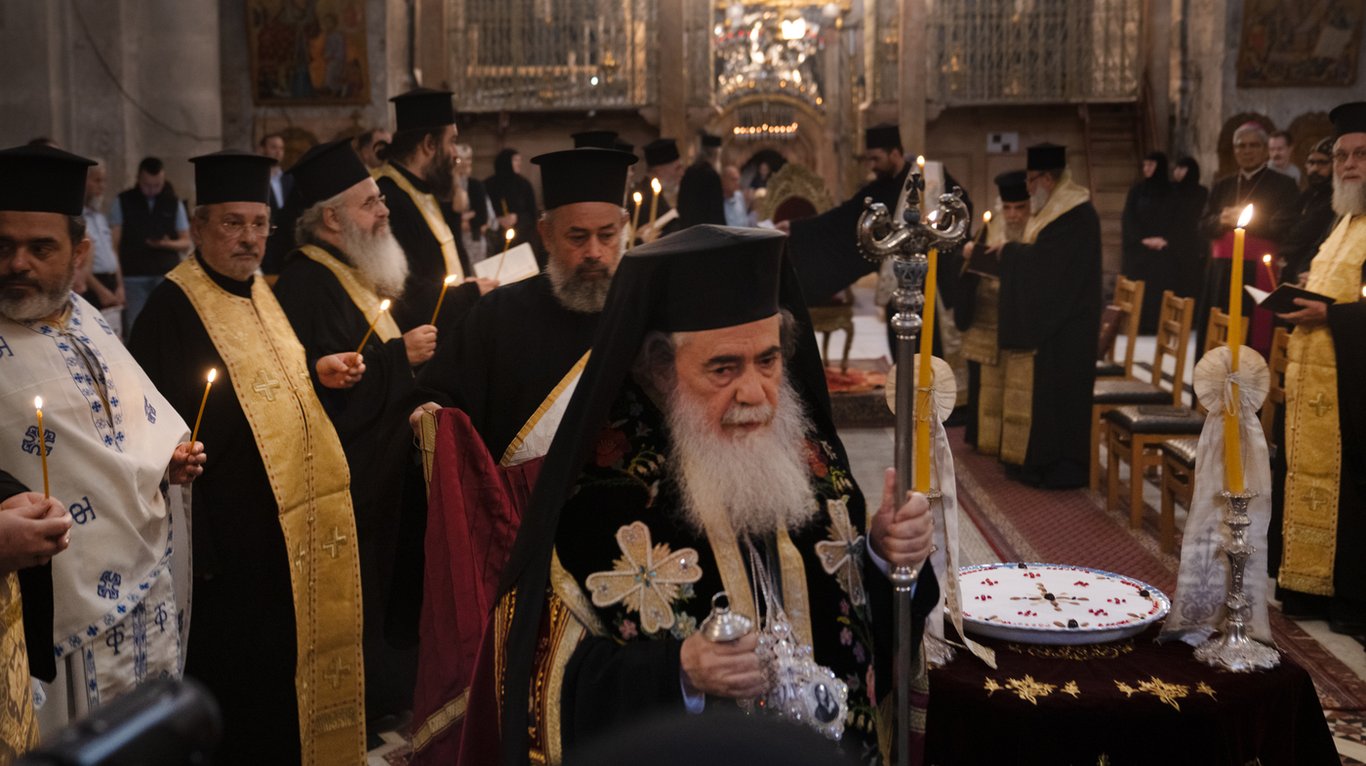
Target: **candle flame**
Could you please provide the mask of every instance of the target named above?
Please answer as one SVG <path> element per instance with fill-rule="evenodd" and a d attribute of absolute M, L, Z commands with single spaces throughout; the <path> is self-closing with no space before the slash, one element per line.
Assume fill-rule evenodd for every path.
<path fill-rule="evenodd" d="M 1269 253 L 1262 256 L 1262 261 L 1265 265 L 1270 266 L 1272 262 L 1272 257 Z"/>
<path fill-rule="evenodd" d="M 916 161 L 918 167 L 923 170 L 926 162 L 924 155 L 918 155 Z"/>
<path fill-rule="evenodd" d="M 662 192 L 662 185 L 657 177 L 651 179 L 651 188 L 654 194 L 658 194 Z"/>
<path fill-rule="evenodd" d="M 451 274 L 446 276 L 443 280 L 443 284 L 446 285 L 452 284 L 457 278 L 455 274 Z"/>
<path fill-rule="evenodd" d="M 641 192 L 637 191 L 632 193 L 632 198 L 635 204 L 638 205 L 642 202 L 643 198 Z"/>
<path fill-rule="evenodd" d="M 988 210 L 983 213 L 983 219 L 984 223 L 989 223 L 992 218 L 992 211 Z"/>
<path fill-rule="evenodd" d="M 1363 299 L 1366 299 L 1366 286 L 1363 286 L 1361 292 Z"/>
<path fill-rule="evenodd" d="M 379 312 L 385 312 L 390 308 L 391 304 L 391 299 L 385 299 L 380 302 L 379 307 Z"/>
<path fill-rule="evenodd" d="M 511 242 L 516 236 L 515 229 L 510 228 L 505 231 L 504 237 L 506 242 Z"/>
<path fill-rule="evenodd" d="M 34 401 L 34 406 L 36 410 L 41 410 L 43 405 L 43 400 L 41 396 L 35 396 Z"/>
<path fill-rule="evenodd" d="M 1252 204 L 1248 204 L 1243 210 L 1238 219 L 1237 224 L 1237 228 L 1245 228 L 1250 222 L 1253 216 L 1254 208 Z"/>
<path fill-rule="evenodd" d="M 211 368 L 207 374 L 206 378 L 208 383 L 212 383 L 216 380 L 217 374 L 216 368 Z"/>

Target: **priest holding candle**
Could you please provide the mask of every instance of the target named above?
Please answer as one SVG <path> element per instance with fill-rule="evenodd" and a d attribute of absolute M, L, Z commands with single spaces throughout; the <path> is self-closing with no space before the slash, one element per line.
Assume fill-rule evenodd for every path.
<path fill-rule="evenodd" d="M 1008 464 L 1008 473 L 1024 483 L 1045 488 L 1076 488 L 1088 483 L 1089 469 L 1090 408 L 1101 310 L 1101 250 L 1099 218 L 1087 190 L 1070 179 L 1064 146 L 1042 144 L 1028 147 L 1026 179 L 1033 214 L 1026 225 L 1022 241 L 991 246 L 986 253 L 1000 262 L 999 342 L 1004 358 L 1004 412 L 1001 441 L 1001 459 Z"/>
<path fill-rule="evenodd" d="M 196 254 L 171 271 L 150 298 L 130 338 L 130 349 L 165 395 L 170 406 L 157 407 L 157 418 L 193 417 L 203 398 L 206 371 L 217 368 L 198 436 L 215 454 L 193 488 L 194 615 L 188 640 L 186 672 L 212 691 L 224 715 L 224 736 L 214 760 L 219 763 L 364 763 L 365 748 L 360 571 L 348 466 L 341 442 L 314 385 L 333 391 L 357 386 L 365 371 L 353 350 L 363 327 L 333 353 L 310 355 L 296 336 L 284 311 L 257 272 L 269 230 L 269 158 L 228 150 L 193 158 L 198 205 L 190 218 Z"/>
<path fill-rule="evenodd" d="M 92 306 L 71 291 L 74 275 L 90 254 L 81 213 L 88 160 L 47 146 L 0 150 L 0 296 L 0 430 L 9 435 L 0 449 L 0 655 L 7 658 L 0 682 L 0 752 L 22 752 L 38 742 L 30 674 L 43 682 L 36 718 L 44 736 L 156 676 L 179 676 L 182 656 L 178 622 L 181 611 L 171 559 L 186 556 L 184 517 L 175 518 L 161 486 L 188 483 L 201 473 L 205 458 L 202 447 L 188 443 L 189 429 Z"/>
<path fill-rule="evenodd" d="M 372 719 L 409 709 L 416 654 L 391 647 L 384 634 L 406 471 L 417 494 L 416 506 L 423 509 L 422 476 L 417 470 L 407 421 L 416 370 L 431 358 L 440 337 L 434 324 L 419 325 L 402 333 L 389 311 L 390 300 L 401 298 L 409 265 L 389 228 L 389 214 L 378 188 L 347 140 L 315 146 L 294 165 L 295 197 L 303 211 L 296 226 L 297 247 L 287 258 L 274 291 L 312 366 L 316 359 L 339 353 L 350 366 L 364 372 L 355 385 L 344 389 L 328 388 L 315 376 L 314 388 L 341 441 L 351 472 L 351 492 L 356 515 L 365 623 L 367 714 Z M 439 321 L 453 323 L 458 306 L 451 293 L 441 311 L 452 314 Z"/>

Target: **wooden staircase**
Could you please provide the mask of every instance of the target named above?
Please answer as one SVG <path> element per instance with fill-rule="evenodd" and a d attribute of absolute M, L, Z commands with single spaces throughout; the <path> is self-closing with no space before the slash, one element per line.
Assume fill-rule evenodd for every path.
<path fill-rule="evenodd" d="M 1140 161 L 1145 152 L 1141 105 L 1137 103 L 1082 104 L 1081 114 L 1085 130 L 1085 144 L 1088 181 L 1093 201 L 1101 220 L 1105 296 L 1112 294 L 1115 277 L 1120 271 L 1122 252 L 1121 234 L 1123 210 L 1128 191 L 1140 176 Z"/>

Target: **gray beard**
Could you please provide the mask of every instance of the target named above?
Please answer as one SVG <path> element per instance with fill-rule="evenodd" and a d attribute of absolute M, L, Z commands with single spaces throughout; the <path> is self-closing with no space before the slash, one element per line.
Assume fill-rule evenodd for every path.
<path fill-rule="evenodd" d="M 1046 190 L 1041 189 L 1030 196 L 1030 204 L 1031 214 L 1035 215 L 1039 214 L 1049 201 L 1051 192 Z"/>
<path fill-rule="evenodd" d="M 572 271 L 568 269 L 552 256 L 547 261 L 546 272 L 551 284 L 553 294 L 560 304 L 571 311 L 588 314 L 597 314 L 603 311 L 611 283 L 611 273 L 604 277 L 595 274 L 591 275 L 582 266 Z"/>
<path fill-rule="evenodd" d="M 41 290 L 21 299 L 6 298 L 0 292 L 0 314 L 13 321 L 20 322 L 30 322 L 46 318 L 60 312 L 69 300 L 74 280 L 74 258 L 73 263 L 58 288 L 50 291 Z"/>
<path fill-rule="evenodd" d="M 761 421 L 771 411 L 771 420 L 766 428 L 732 438 L 716 434 L 702 405 L 674 384 L 666 406 L 674 459 L 670 463 L 670 475 L 680 490 L 683 516 L 696 531 L 702 534 L 714 514 L 722 514 L 737 535 L 757 537 L 783 530 L 797 531 L 811 521 L 819 509 L 812 488 L 805 444 L 810 425 L 792 386 L 784 378 L 776 407 L 732 405 L 726 416 L 744 422 Z"/>
<path fill-rule="evenodd" d="M 348 218 L 343 217 L 342 250 L 363 277 L 381 297 L 397 298 L 401 296 L 408 273 L 408 263 L 401 247 L 388 229 L 377 233 L 367 232 Z"/>
<path fill-rule="evenodd" d="M 1024 234 L 1027 224 L 1023 223 L 1016 224 L 1008 223 L 1005 228 L 1005 238 L 1007 242 L 1019 242 L 1023 240 Z"/>
<path fill-rule="evenodd" d="M 1366 214 L 1366 182 L 1359 181 L 1350 183 L 1344 182 L 1335 174 L 1332 181 L 1333 187 L 1332 208 L 1337 215 L 1350 217 Z"/>

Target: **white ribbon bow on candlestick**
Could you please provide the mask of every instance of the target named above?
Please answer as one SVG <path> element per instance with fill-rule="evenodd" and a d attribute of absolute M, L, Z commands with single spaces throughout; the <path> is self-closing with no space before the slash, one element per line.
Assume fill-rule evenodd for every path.
<path fill-rule="evenodd" d="M 1222 519 L 1226 503 L 1220 493 L 1225 489 L 1223 416 L 1230 405 L 1232 383 L 1239 384 L 1240 433 L 1246 489 L 1257 494 L 1249 501 L 1247 541 L 1255 550 L 1246 563 L 1244 592 L 1252 609 L 1248 625 L 1249 636 L 1268 645 L 1273 645 L 1268 615 L 1267 534 L 1271 512 L 1271 474 L 1269 452 L 1257 412 L 1269 393 L 1269 369 L 1260 355 L 1246 345 L 1241 348 L 1239 371 L 1231 370 L 1231 352 L 1226 345 L 1207 352 L 1195 367 L 1193 384 L 1197 398 L 1209 413 L 1199 439 L 1190 511 L 1184 530 L 1176 592 L 1159 640 L 1178 639 L 1197 646 L 1222 627 L 1229 586 L 1228 561 L 1221 548 L 1226 539 Z"/>
<path fill-rule="evenodd" d="M 963 626 L 959 579 L 959 516 L 956 498 L 956 474 L 954 460 L 943 424 L 954 408 L 957 395 L 957 383 L 951 366 L 940 357 L 933 357 L 931 363 L 932 380 L 931 437 L 931 462 L 933 474 L 929 487 L 941 493 L 939 502 L 931 505 L 935 518 L 933 543 L 936 548 L 931 554 L 930 561 L 940 585 L 939 602 L 926 618 L 924 646 L 927 662 L 942 667 L 954 658 L 954 646 L 963 646 L 993 669 L 997 668 L 994 650 L 966 637 Z M 895 367 L 889 372 L 886 386 L 886 399 L 890 408 L 895 412 L 897 371 Z M 944 614 L 946 610 L 962 644 L 957 643 L 944 635 Z M 920 354 L 915 354 L 913 369 L 919 370 Z M 915 484 L 913 475 L 908 485 Z"/>

